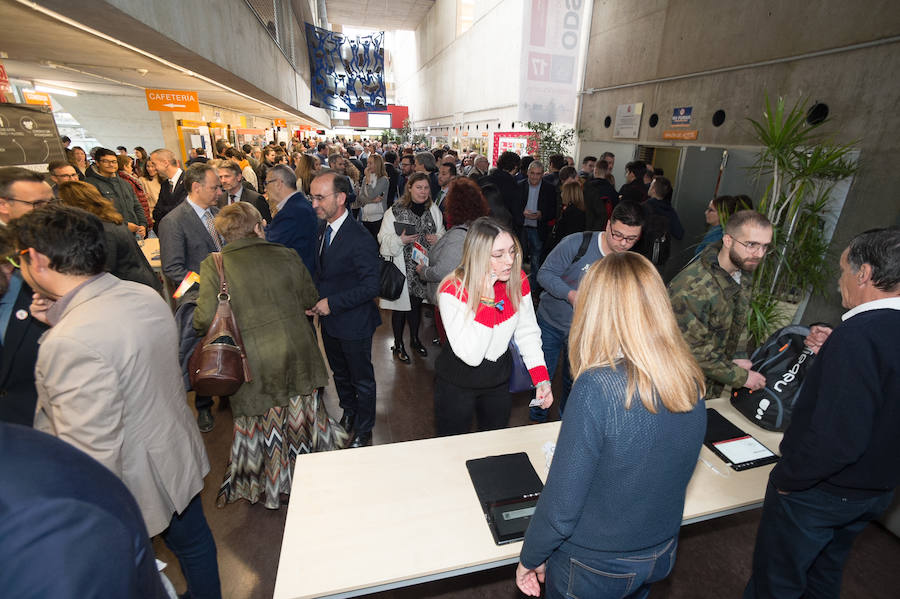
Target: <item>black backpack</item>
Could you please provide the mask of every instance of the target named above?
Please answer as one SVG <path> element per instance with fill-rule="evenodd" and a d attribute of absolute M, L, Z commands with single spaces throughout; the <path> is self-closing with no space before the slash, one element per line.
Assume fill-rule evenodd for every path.
<path fill-rule="evenodd" d="M 811 330 L 807 327 L 799 325 L 789 325 L 778 330 L 769 337 L 764 344 L 755 350 L 751 357 L 753 369 L 766 377 L 766 384 L 764 389 L 754 392 L 745 387 L 732 390 L 731 403 L 739 412 L 755 424 L 767 430 L 781 432 L 787 429 L 790 422 L 792 411 L 805 377 L 805 373 L 815 357 L 814 353 L 804 345 L 804 340 Z"/>
<path fill-rule="evenodd" d="M 669 218 L 658 214 L 652 214 L 647 224 L 649 235 L 648 239 L 649 245 L 647 258 L 657 267 L 661 267 L 666 263 L 670 256 L 671 252 L 671 238 L 669 234 Z"/>

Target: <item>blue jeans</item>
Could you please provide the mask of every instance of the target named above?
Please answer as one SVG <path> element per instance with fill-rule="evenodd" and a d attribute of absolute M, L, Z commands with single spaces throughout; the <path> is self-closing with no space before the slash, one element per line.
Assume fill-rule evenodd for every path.
<path fill-rule="evenodd" d="M 187 583 L 188 591 L 187 596 L 196 599 L 220 599 L 222 595 L 218 570 L 216 545 L 204 515 L 199 493 L 191 501 L 182 513 L 174 515 L 169 526 L 162 534 L 165 543 L 177 558 Z"/>
<path fill-rule="evenodd" d="M 592 559 L 572 556 L 558 550 L 553 553 L 547 561 L 546 584 L 546 599 L 613 599 L 626 598 L 645 599 L 649 594 L 651 584 L 667 577 L 674 566 L 677 546 L 677 536 L 654 547 L 603 559 Z"/>
<path fill-rule="evenodd" d="M 769 598 L 788 599 L 796 597 L 839 598 L 843 567 L 854 539 L 868 523 L 885 511 L 890 504 L 894 492 L 888 492 L 871 498 L 853 499 L 838 496 L 817 488 L 781 495 L 770 481 L 767 490 L 753 556 L 752 574 L 744 593 L 744 598 Z"/>
<path fill-rule="evenodd" d="M 562 417 L 566 400 L 573 384 L 568 359 L 568 331 L 561 331 L 538 316 L 537 320 L 541 333 L 541 339 L 545 362 L 551 382 L 554 377 L 555 372 L 560 359 L 562 360 L 562 371 L 563 385 L 562 396 L 555 399 Z M 535 406 L 530 409 L 530 419 L 537 422 L 545 422 L 550 409 L 545 409 Z"/>

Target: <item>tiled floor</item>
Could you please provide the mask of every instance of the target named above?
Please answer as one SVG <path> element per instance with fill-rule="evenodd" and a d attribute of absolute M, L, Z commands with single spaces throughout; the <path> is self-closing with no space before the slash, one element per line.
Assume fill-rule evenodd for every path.
<path fill-rule="evenodd" d="M 212 466 L 203 494 L 204 510 L 217 543 L 223 594 L 226 599 L 270 598 L 273 592 L 287 507 L 273 511 L 241 501 L 220 509 L 215 507 L 215 498 L 223 473 L 231 441 L 231 411 L 225 406 L 216 410 L 216 429 L 204 436 Z M 650 597 L 684 599 L 739 597 L 749 574 L 754 539 L 759 517 L 759 509 L 684 527 L 681 532 L 677 563 L 671 576 L 654 587 Z M 393 341 L 389 325 L 390 313 L 383 313 L 383 323 L 376 333 L 373 345 L 373 359 L 378 387 L 378 414 L 374 437 L 375 444 L 398 442 L 434 436 L 432 411 L 433 361 L 440 348 L 431 347 L 431 319 L 424 318 L 421 337 L 431 353 L 426 359 L 413 356 L 410 366 L 395 361 L 389 351 Z M 870 525 L 856 542 L 846 568 L 842 595 L 843 599 L 900 597 L 900 540 L 878 525 Z M 509 599 L 521 597 L 513 582 L 514 567 L 509 566 L 395 591 L 369 595 L 374 599 L 462 598 Z M 176 561 L 158 538 L 155 544 L 158 556 L 172 564 L 165 570 L 180 591 L 185 589 Z M 515 404 L 510 426 L 526 425 L 528 395 Z M 325 393 L 331 416 L 341 417 L 334 391 L 331 386 Z M 347 551 L 353 551 L 352 540 L 348 540 Z"/>

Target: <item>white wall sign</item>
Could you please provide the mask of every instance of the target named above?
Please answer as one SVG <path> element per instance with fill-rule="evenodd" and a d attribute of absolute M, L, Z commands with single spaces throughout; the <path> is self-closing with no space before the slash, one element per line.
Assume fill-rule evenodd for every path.
<path fill-rule="evenodd" d="M 634 139 L 638 138 L 639 134 L 643 103 L 623 104 L 617 107 L 614 132 L 614 138 L 623 138 Z"/>
<path fill-rule="evenodd" d="M 584 2 L 573 0 L 525 0 L 519 97 L 519 120 L 574 124 L 577 89 L 579 56 L 584 34 Z"/>

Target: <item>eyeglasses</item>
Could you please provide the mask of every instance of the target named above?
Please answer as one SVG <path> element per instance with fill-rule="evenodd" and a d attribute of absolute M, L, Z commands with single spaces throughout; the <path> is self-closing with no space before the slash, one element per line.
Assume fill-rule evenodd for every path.
<path fill-rule="evenodd" d="M 614 240 L 620 241 L 624 241 L 630 243 L 637 241 L 640 235 L 634 235 L 628 236 L 624 235 L 617 231 L 610 229 L 609 233 Z"/>
<path fill-rule="evenodd" d="M 6 259 L 15 269 L 20 269 L 20 260 L 18 256 L 25 256 L 28 252 L 28 248 L 19 251 L 16 256 L 7 256 Z"/>
<path fill-rule="evenodd" d="M 309 198 L 312 202 L 320 202 L 327 197 L 336 195 L 336 194 L 340 192 L 333 192 L 328 194 L 322 195 L 310 195 Z"/>
<path fill-rule="evenodd" d="M 280 182 L 280 179 L 266 179 L 264 182 L 266 186 L 268 186 L 276 182 Z"/>
<path fill-rule="evenodd" d="M 761 252 L 763 256 L 769 254 L 772 250 L 769 244 L 762 244 L 754 241 L 746 242 L 741 241 L 735 238 L 731 238 L 736 242 L 746 248 L 748 252 L 756 254 Z"/>
<path fill-rule="evenodd" d="M 55 202 L 55 199 L 44 199 L 36 200 L 31 202 L 10 197 L 5 197 L 1 199 L 8 201 L 17 202 L 30 205 L 34 207 L 34 208 L 38 208 Z"/>
<path fill-rule="evenodd" d="M 110 164 L 117 164 L 119 160 L 115 159 L 104 159 L 102 158 L 98 160 L 99 163 Z"/>

